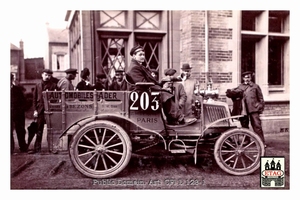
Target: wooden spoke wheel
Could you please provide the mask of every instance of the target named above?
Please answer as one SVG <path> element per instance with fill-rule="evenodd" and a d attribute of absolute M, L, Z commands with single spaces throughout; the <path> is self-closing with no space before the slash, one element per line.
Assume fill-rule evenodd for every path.
<path fill-rule="evenodd" d="M 258 135 L 251 131 L 247 129 L 241 128 L 237 128 L 239 129 L 234 129 L 227 131 L 221 135 L 218 139 L 215 144 L 214 151 L 214 156 L 217 163 L 221 169 L 230 174 L 235 175 L 247 175 L 252 173 L 257 170 L 260 166 L 260 156 L 263 156 L 265 154 L 265 150 L 264 145 L 261 139 Z"/>
<path fill-rule="evenodd" d="M 92 122 L 85 125 L 74 135 L 70 144 L 69 152 L 71 160 L 76 169 L 86 176 L 93 178 L 105 178 L 112 177 L 121 172 L 127 165 L 131 157 L 131 152 L 132 148 L 130 138 L 121 126 L 109 121 L 102 120 Z"/>

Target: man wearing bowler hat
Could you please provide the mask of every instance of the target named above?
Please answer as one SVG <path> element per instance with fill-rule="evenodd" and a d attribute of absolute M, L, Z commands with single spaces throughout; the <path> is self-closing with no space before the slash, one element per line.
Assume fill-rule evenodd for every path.
<path fill-rule="evenodd" d="M 90 72 L 88 68 L 84 68 L 81 72 L 80 74 L 81 80 L 77 85 L 76 88 L 76 90 L 93 90 L 93 86 L 90 84 L 89 80 Z"/>
<path fill-rule="evenodd" d="M 190 63 L 184 63 L 182 66 L 181 70 L 182 72 L 181 77 L 183 81 L 182 82 L 185 91 L 187 96 L 187 99 L 185 104 L 184 111 L 185 116 L 192 116 L 192 106 L 195 100 L 195 97 L 194 92 L 196 89 L 197 85 L 199 85 L 198 81 L 197 80 L 190 77 L 191 75 L 191 71 L 192 67 L 188 64 Z"/>
<path fill-rule="evenodd" d="M 77 73 L 78 75 L 77 69 L 73 69 L 72 68 L 65 70 L 66 76 L 66 77 L 63 78 L 58 81 L 57 85 L 60 90 L 69 90 L 73 91 L 74 89 L 74 85 L 72 84 L 72 80 L 74 80 L 76 76 Z"/>
<path fill-rule="evenodd" d="M 44 103 L 43 99 L 42 92 L 47 90 L 49 91 L 53 91 L 57 89 L 57 86 L 51 79 L 53 73 L 51 69 L 44 69 L 41 74 L 42 78 L 41 82 L 37 83 L 34 89 L 33 96 L 33 103 L 34 113 L 33 115 L 35 119 L 36 117 L 37 123 L 37 131 L 36 140 L 34 146 L 34 150 L 29 151 L 28 153 L 40 153 L 44 127 L 45 122 L 46 124 L 44 113 Z"/>
<path fill-rule="evenodd" d="M 164 82 L 164 84 L 158 82 L 156 78 L 149 67 L 146 67 L 142 64 L 145 60 L 145 53 L 143 47 L 139 45 L 137 45 L 131 49 L 130 54 L 132 57 L 131 63 L 130 64 L 128 73 L 127 73 L 130 78 L 132 83 L 134 84 L 138 82 L 150 82 L 154 83 L 153 89 L 157 88 L 155 89 L 161 90 L 161 99 L 163 107 L 164 112 L 166 116 L 167 120 L 168 123 L 174 125 L 180 124 L 184 124 L 185 122 L 184 115 L 177 104 L 175 102 L 175 96 L 171 93 L 168 90 L 168 82 Z"/>
<path fill-rule="evenodd" d="M 239 112 L 243 115 L 244 113 L 244 117 L 241 117 L 240 120 L 241 126 L 245 128 L 249 128 L 249 120 L 250 118 L 251 125 L 255 133 L 256 133 L 260 136 L 266 147 L 264 136 L 259 115 L 263 112 L 265 103 L 264 104 L 264 100 L 262 92 L 260 87 L 252 81 L 252 77 L 254 73 L 251 71 L 247 71 L 242 73 L 242 77 L 243 81 L 238 87 L 231 90 L 227 90 L 227 93 L 237 93 L 242 90 L 242 98 L 243 96 L 241 109 Z"/>

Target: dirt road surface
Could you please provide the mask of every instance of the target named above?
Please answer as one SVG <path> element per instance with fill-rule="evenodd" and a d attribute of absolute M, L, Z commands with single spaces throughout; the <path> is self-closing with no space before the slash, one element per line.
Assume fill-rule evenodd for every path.
<path fill-rule="evenodd" d="M 54 154 L 48 153 L 46 143 L 43 143 L 43 149 L 41 154 L 33 154 L 21 153 L 17 151 L 11 157 L 11 189 L 84 189 L 107 190 L 116 189 L 120 190 L 129 189 L 148 189 L 159 190 L 163 189 L 178 190 L 213 190 L 217 189 L 228 190 L 263 190 L 260 186 L 260 171 L 258 170 L 253 174 L 245 176 L 236 176 L 230 175 L 221 170 L 215 162 L 213 157 L 206 156 L 202 157 L 198 157 L 198 162 L 195 166 L 192 156 L 174 155 L 163 155 L 158 157 L 140 156 L 134 155 L 125 169 L 115 177 L 108 179 L 94 179 L 86 177 L 76 170 L 73 166 L 69 157 L 68 153 L 62 153 Z M 289 133 L 266 134 L 267 147 L 266 151 L 266 156 L 285 156 L 285 188 L 275 188 L 278 190 L 290 190 L 290 158 Z"/>

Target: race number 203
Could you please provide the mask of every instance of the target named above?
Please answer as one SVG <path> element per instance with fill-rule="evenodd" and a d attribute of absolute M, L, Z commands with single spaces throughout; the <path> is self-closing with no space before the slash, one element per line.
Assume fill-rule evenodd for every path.
<path fill-rule="evenodd" d="M 159 92 L 150 92 L 152 93 L 147 92 L 143 92 L 139 93 L 135 91 L 130 94 L 130 110 L 135 111 L 155 111 L 159 109 Z"/>

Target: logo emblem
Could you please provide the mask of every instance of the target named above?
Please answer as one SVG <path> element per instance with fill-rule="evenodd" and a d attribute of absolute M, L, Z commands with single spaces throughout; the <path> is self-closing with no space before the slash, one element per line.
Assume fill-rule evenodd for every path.
<path fill-rule="evenodd" d="M 285 168 L 285 158 L 283 157 L 261 157 L 261 164 L 260 168 L 261 174 L 260 172 L 261 180 L 261 187 L 270 187 L 268 188 L 277 187 L 284 187 L 285 185 L 285 172 L 284 174 Z"/>

